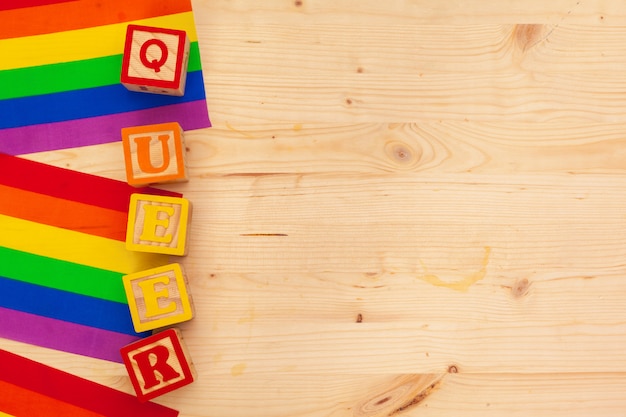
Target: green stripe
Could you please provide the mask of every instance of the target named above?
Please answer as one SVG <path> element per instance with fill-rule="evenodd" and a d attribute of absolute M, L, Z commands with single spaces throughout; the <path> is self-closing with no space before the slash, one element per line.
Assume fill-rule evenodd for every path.
<path fill-rule="evenodd" d="M 116 84 L 120 82 L 120 74 L 122 63 L 122 55 L 110 56 L 85 60 L 39 66 L 0 71 L 0 100 L 32 96 L 98 87 Z M 196 71 L 201 69 L 201 62 L 197 41 L 190 44 L 190 53 L 188 71 Z"/>
<path fill-rule="evenodd" d="M 0 275 L 5 277 L 24 282 L 70 292 L 116 302 L 127 304 L 127 301 L 123 286 L 122 279 L 123 274 L 32 254 L 3 247 L 0 247 Z"/>

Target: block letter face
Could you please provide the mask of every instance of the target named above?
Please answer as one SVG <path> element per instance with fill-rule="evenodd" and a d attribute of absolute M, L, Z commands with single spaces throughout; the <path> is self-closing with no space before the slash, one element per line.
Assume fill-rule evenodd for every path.
<path fill-rule="evenodd" d="M 159 253 L 181 256 L 186 255 L 186 245 L 188 225 L 191 211 L 189 201 L 183 198 L 158 196 L 143 194 L 132 194 L 129 209 L 126 243 L 127 249 L 137 251 Z"/>
<path fill-rule="evenodd" d="M 176 379 L 181 376 L 168 362 L 170 351 L 165 345 L 155 345 L 149 349 L 135 353 L 131 358 L 137 365 L 144 383 L 142 389 L 147 390 L 153 388 L 162 382 L 168 382 Z M 160 373 L 161 381 L 157 376 L 157 372 Z"/>
<path fill-rule="evenodd" d="M 133 343 L 122 348 L 120 352 L 133 386 L 139 400 L 146 401 L 189 384 L 193 382 L 194 378 L 192 366 L 190 359 L 183 344 L 180 332 L 176 329 L 169 329 Z"/>
<path fill-rule="evenodd" d="M 124 128 L 121 131 L 128 184 L 135 186 L 143 186 L 153 183 L 180 182 L 188 180 L 186 167 L 184 138 L 182 129 L 177 122 Z"/>
<path fill-rule="evenodd" d="M 123 279 L 124 286 L 134 327 L 138 333 L 155 329 L 190 320 L 193 316 L 193 304 L 188 289 L 187 281 L 182 268 L 180 264 L 171 264 L 165 266 L 131 274 L 125 275 Z"/>
<path fill-rule="evenodd" d="M 185 31 L 134 25 L 128 25 L 125 44 L 121 77 L 122 84 L 131 91 L 136 91 L 179 96 L 184 95 L 189 54 L 189 40 Z"/>

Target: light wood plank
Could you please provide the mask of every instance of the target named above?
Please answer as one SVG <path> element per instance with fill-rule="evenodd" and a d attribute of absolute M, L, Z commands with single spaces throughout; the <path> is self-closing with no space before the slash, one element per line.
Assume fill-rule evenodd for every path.
<path fill-rule="evenodd" d="M 215 127 L 185 133 L 191 174 L 196 178 L 233 174 L 392 173 L 418 172 L 422 174 L 475 173 L 480 174 L 570 174 L 574 173 L 617 174 L 624 172 L 626 166 L 623 162 L 626 150 L 625 123 L 592 123 L 570 122 L 536 123 L 514 122 L 461 122 L 447 121 L 398 124 L 378 123 L 348 124 L 291 124 L 279 123 L 255 125 L 251 124 L 222 124 Z M 27 158 L 84 172 L 88 172 L 125 181 L 120 142 L 102 145 L 26 155 Z"/>
<path fill-rule="evenodd" d="M 320 123 L 409 122 L 417 120 L 453 120 L 492 121 L 511 120 L 531 122 L 544 122 L 556 120 L 581 120 L 607 123 L 624 122 L 626 118 L 622 110 L 626 105 L 626 98 L 617 91 L 626 81 L 626 75 L 612 74 L 606 77 L 584 74 L 531 74 L 511 73 L 437 74 L 407 77 L 363 74 L 357 81 L 353 76 L 314 78 L 293 75 L 279 78 L 260 75 L 252 77 L 236 75 L 216 74 L 206 79 L 206 89 L 211 92 L 209 100 L 214 120 L 223 123 L 239 124 L 272 122 L 279 113 L 282 121 L 296 123 Z M 572 85 L 580 86 L 572 90 Z"/>
<path fill-rule="evenodd" d="M 425 122 L 406 124 L 367 124 L 345 125 L 299 124 L 270 126 L 232 125 L 219 126 L 209 131 L 189 134 L 190 159 L 195 175 L 259 173 L 322 173 L 341 172 L 368 173 L 417 172 L 431 174 L 444 174 L 453 173 L 510 174 L 621 173 L 625 168 L 623 162 L 626 145 L 624 134 L 625 124 L 578 123 L 560 122 L 551 123 L 479 122 Z"/>
<path fill-rule="evenodd" d="M 233 25 L 266 22 L 282 22 L 286 20 L 299 24 L 315 22 L 329 22 L 360 26 L 375 24 L 386 24 L 390 26 L 397 24 L 420 24 L 515 23 L 547 23 L 556 24 L 564 21 L 589 24 L 623 24 L 626 20 L 623 4 L 618 0 L 594 1 L 564 0 L 543 1 L 539 0 L 504 0 L 496 2 L 480 0 L 459 1 L 449 0 L 440 1 L 422 0 L 405 1 L 401 0 L 392 0 L 384 2 L 373 0 L 362 0 L 357 3 L 350 0 L 341 0 L 330 2 L 322 0 L 297 0 L 289 1 L 271 0 L 260 3 L 243 0 L 232 1 L 224 0 L 193 0 L 198 22 L 221 22 Z"/>
<path fill-rule="evenodd" d="M 391 31 L 388 25 L 342 25 L 338 24 L 290 25 L 280 22 L 249 25 L 239 24 L 216 24 L 199 26 L 200 37 L 212 40 L 210 46 L 211 54 L 203 57 L 203 67 L 210 78 L 214 74 L 240 74 L 253 78 L 260 75 L 278 78 L 297 75 L 318 77 L 324 79 L 330 76 L 351 76 L 356 82 L 367 74 L 382 75 L 400 74 L 421 77 L 437 73 L 581 73 L 602 72 L 609 77 L 626 63 L 624 43 L 626 28 L 622 26 L 604 26 L 565 24 L 530 24 L 436 25 L 396 24 Z"/>
<path fill-rule="evenodd" d="M 446 285 L 434 286 L 421 274 L 390 274 L 379 276 L 368 274 L 272 274 L 235 276 L 227 273 L 204 273 L 192 268 L 196 273 L 192 286 L 194 293 L 208 295 L 196 300 L 198 316 L 207 318 L 186 324 L 184 330 L 190 336 L 192 356 L 199 358 L 201 371 L 227 376 L 238 364 L 245 364 L 246 372 L 271 374 L 282 372 L 338 374 L 395 372 L 440 373 L 454 365 L 462 373 L 518 372 L 525 373 L 558 372 L 625 372 L 626 356 L 623 351 L 625 320 L 617 318 L 624 316 L 622 272 L 593 276 L 564 277 L 558 275 L 528 278 L 524 272 L 501 272 L 487 275 L 466 291 L 458 290 L 457 282 L 441 277 Z"/>
<path fill-rule="evenodd" d="M 185 394 L 180 390 L 164 402 L 171 404 L 183 404 L 181 417 L 198 417 L 208 415 L 224 415 L 239 417 L 262 414 L 266 416 L 329 417 L 436 416 L 462 415 L 467 416 L 560 416 L 564 417 L 598 415 L 609 417 L 622 415 L 624 405 L 623 392 L 626 387 L 624 374 L 589 374 L 519 375 L 515 374 L 481 375 L 448 374 L 444 375 L 405 374 L 401 375 L 336 375 L 332 376 L 279 374 L 268 377 L 245 374 L 207 381 L 206 390 L 190 387 Z M 433 389 L 428 389 L 433 382 L 439 382 Z"/>
<path fill-rule="evenodd" d="M 341 373 L 326 375 L 313 372 L 309 374 L 299 373 L 293 368 L 286 368 L 271 374 L 260 374 L 247 367 L 240 373 L 219 374 L 211 370 L 202 373 L 195 384 L 154 401 L 179 409 L 182 417 L 202 417 L 210 415 L 226 415 L 236 417 L 256 415 L 262 410 L 264 416 L 342 417 L 387 415 L 391 412 L 409 404 L 425 390 L 419 388 L 431 381 L 441 381 L 422 400 L 406 408 L 404 415 L 448 416 L 462 411 L 463 415 L 474 416 L 513 414 L 520 416 L 620 416 L 626 405 L 623 394 L 626 387 L 626 373 L 570 373 L 510 374 L 505 372 L 493 374 L 468 374 L 459 369 L 457 373 L 376 375 L 363 373 L 351 375 Z M 131 393 L 132 389 L 122 368 L 116 364 L 43 349 L 0 338 L 0 347 L 43 362 L 50 362 L 71 373 Z M 222 361 L 222 355 L 213 354 L 207 363 L 212 365 Z"/>
<path fill-rule="evenodd" d="M 621 109 L 624 105 L 620 91 L 625 78 L 615 69 L 623 66 L 623 27 L 601 27 L 559 24 L 547 25 L 414 25 L 395 25 L 391 32 L 388 25 L 334 25 L 290 26 L 277 24 L 206 26 L 205 38 L 216 39 L 213 55 L 205 58 L 206 84 L 214 120 L 220 123 L 240 124 L 273 121 L 275 117 L 295 123 L 384 121 L 407 122 L 423 119 L 538 121 L 583 119 L 604 122 L 623 121 Z"/>
<path fill-rule="evenodd" d="M 624 255 L 623 236 L 611 232 L 622 227 L 626 219 L 623 214 L 623 181 L 617 176 L 553 176 L 546 182 L 546 177 L 460 176 L 262 175 L 197 181 L 203 191 L 189 197 L 197 201 L 190 246 L 209 261 L 215 270 L 242 272 L 281 271 L 342 272 L 413 272 L 422 270 L 421 260 L 435 268 L 471 253 L 473 259 L 482 259 L 487 246 L 493 249 L 493 258 L 503 254 L 507 267 L 513 258 L 546 269 L 562 267 L 581 268 L 622 265 L 620 257 Z"/>
<path fill-rule="evenodd" d="M 568 276 L 556 272 L 551 274 L 520 270 L 497 270 L 464 287 L 446 276 L 439 277 L 442 282 L 433 283 L 426 274 L 390 273 L 381 275 L 364 273 L 344 274 L 250 274 L 208 273 L 195 269 L 194 291 L 208 296 L 200 298 L 198 307 L 212 323 L 220 326 L 245 325 L 278 325 L 294 323 L 328 325 L 365 324 L 421 324 L 427 329 L 431 324 L 445 326 L 477 326 L 484 320 L 484 328 L 568 326 L 577 324 L 618 326 L 623 321 L 615 318 L 625 311 L 620 294 L 626 285 L 623 281 L 621 271 L 582 271 L 586 275 Z M 239 296 L 244 288 L 254 289 L 248 297 Z M 467 275 L 475 275 L 475 271 L 468 266 Z"/>

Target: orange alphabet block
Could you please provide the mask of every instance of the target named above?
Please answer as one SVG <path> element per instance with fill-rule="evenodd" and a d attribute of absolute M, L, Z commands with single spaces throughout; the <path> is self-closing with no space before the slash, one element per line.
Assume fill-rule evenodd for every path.
<path fill-rule="evenodd" d="M 180 182 L 188 180 L 187 174 L 183 130 L 177 122 L 123 128 L 121 131 L 127 178 L 129 184 L 135 186 L 143 186 L 154 183 Z"/>
<path fill-rule="evenodd" d="M 128 25 L 126 35 L 121 76 L 121 82 L 128 90 L 178 96 L 183 96 L 186 82 L 190 43 L 186 31 L 150 27 L 137 25 Z"/>
<path fill-rule="evenodd" d="M 123 276 L 123 282 L 134 327 L 138 333 L 172 325 L 189 320 L 193 318 L 193 304 L 188 289 L 187 281 L 182 266 L 176 263 Z"/>
<path fill-rule="evenodd" d="M 135 251 L 159 253 L 181 256 L 186 255 L 187 248 L 188 225 L 191 215 L 191 206 L 189 200 L 184 198 L 141 194 L 131 194 L 126 237 L 126 249 Z"/>
<path fill-rule="evenodd" d="M 193 365 L 178 329 L 168 329 L 123 347 L 120 352 L 136 394 L 140 401 L 147 401 L 192 383 L 195 378 Z"/>

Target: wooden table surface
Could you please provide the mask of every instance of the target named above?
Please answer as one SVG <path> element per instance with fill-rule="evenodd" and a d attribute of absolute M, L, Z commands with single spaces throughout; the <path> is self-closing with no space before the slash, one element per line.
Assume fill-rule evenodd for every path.
<path fill-rule="evenodd" d="M 198 374 L 198 382 L 156 400 L 181 411 L 181 417 L 506 416 L 626 416 L 626 7 L 619 0 L 466 0 L 198 0 L 194 3 L 212 128 L 186 133 L 191 181 L 166 187 L 182 191 L 194 205 L 189 254 L 184 260 L 196 306 L 196 318 L 181 326 Z M 122 365 L 2 340 L 0 347 L 127 392 L 133 392 Z M 27 155 L 32 159 L 121 180 L 125 179 L 121 143 Z"/>

